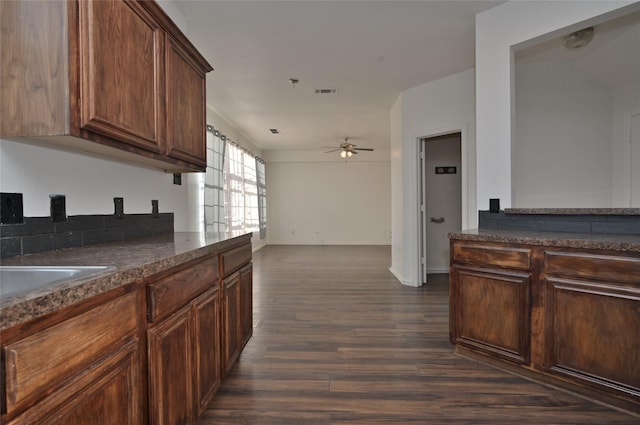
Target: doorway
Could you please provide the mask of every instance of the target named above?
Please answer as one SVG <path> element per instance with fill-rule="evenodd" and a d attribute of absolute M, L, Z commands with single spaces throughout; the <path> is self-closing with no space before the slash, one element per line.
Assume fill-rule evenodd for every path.
<path fill-rule="evenodd" d="M 442 273 L 449 273 L 449 247 L 448 232 L 461 231 L 462 223 L 461 135 L 461 131 L 452 133 L 419 139 L 419 163 L 420 177 L 419 181 L 420 237 L 420 275 L 421 283 L 427 283 L 427 274 Z"/>

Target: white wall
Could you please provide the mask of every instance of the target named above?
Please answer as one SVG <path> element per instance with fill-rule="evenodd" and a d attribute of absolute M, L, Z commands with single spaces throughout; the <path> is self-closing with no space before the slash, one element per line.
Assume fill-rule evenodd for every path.
<path fill-rule="evenodd" d="M 612 177 L 612 146 L 611 139 L 612 117 L 612 96 L 609 87 L 580 70 L 579 66 L 572 62 L 552 63 L 519 63 L 515 67 L 515 126 L 512 144 L 512 206 L 522 208 L 567 207 L 611 207 Z"/>
<path fill-rule="evenodd" d="M 403 175 L 403 143 L 402 136 L 403 132 L 402 121 L 403 94 L 401 93 L 391 109 L 390 118 L 390 156 L 391 162 L 390 166 L 391 190 L 392 250 L 392 263 L 389 270 L 394 274 L 399 281 L 402 282 L 404 259 L 404 218 L 403 214 L 404 210 L 403 206 L 404 198 Z"/>
<path fill-rule="evenodd" d="M 463 228 L 472 228 L 477 226 L 477 211 L 475 201 L 475 145 L 474 70 L 470 69 L 402 92 L 391 112 L 392 158 L 392 186 L 394 194 L 394 201 L 392 205 L 394 221 L 394 230 L 392 240 L 392 262 L 391 271 L 404 284 L 412 286 L 420 286 L 419 268 L 418 185 L 418 138 L 460 131 L 462 135 L 462 163 L 463 211 L 462 222 Z M 401 194 L 401 202 L 396 202 L 396 192 Z M 400 220 L 401 229 L 395 230 L 398 226 L 395 220 Z M 401 145 L 402 155 L 395 153 Z"/>
<path fill-rule="evenodd" d="M 512 71 L 513 58 L 512 46 L 522 43 L 528 43 L 533 39 L 543 36 L 547 39 L 613 18 L 637 9 L 640 2 L 629 8 L 621 9 L 634 3 L 629 1 L 552 1 L 546 2 L 524 1 L 511 1 L 476 15 L 476 92 L 477 136 L 476 140 L 477 156 L 477 200 L 479 209 L 488 209 L 489 198 L 500 198 L 502 208 L 512 206 L 511 176 L 512 104 L 512 89 L 513 84 Z"/>
<path fill-rule="evenodd" d="M 268 228 L 267 239 L 269 244 L 320 245 L 328 244 L 347 245 L 389 245 L 391 236 L 390 163 L 387 152 L 377 150 L 373 152 L 362 152 L 348 160 L 339 159 L 338 153 L 330 154 L 308 151 L 266 151 L 262 154 L 266 162 Z"/>
<path fill-rule="evenodd" d="M 188 185 L 177 186 L 173 184 L 172 174 L 81 154 L 62 151 L 9 141 L 4 140 L 0 142 L 0 191 L 23 193 L 24 215 L 28 217 L 49 216 L 49 194 L 66 194 L 67 215 L 104 214 L 112 214 L 114 210 L 113 197 L 124 197 L 124 213 L 151 213 L 151 199 L 158 199 L 160 212 L 174 212 L 174 229 L 183 230 L 188 229 L 187 211 Z"/>
<path fill-rule="evenodd" d="M 631 151 L 629 142 L 629 119 L 630 113 L 640 113 L 640 83 L 635 83 L 628 85 L 614 88 L 612 92 L 612 191 L 611 203 L 613 207 L 627 207 L 631 206 L 630 201 L 631 186 L 630 185 L 630 174 L 631 176 L 630 163 Z"/>

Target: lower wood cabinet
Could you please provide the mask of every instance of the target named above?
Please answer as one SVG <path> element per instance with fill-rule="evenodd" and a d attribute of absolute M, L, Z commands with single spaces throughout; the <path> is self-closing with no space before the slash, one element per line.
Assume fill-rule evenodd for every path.
<path fill-rule="evenodd" d="M 252 335 L 253 324 L 252 311 L 252 265 L 249 263 L 223 281 L 223 318 L 224 328 L 223 357 L 222 362 L 225 376 L 233 366 L 242 350 Z"/>
<path fill-rule="evenodd" d="M 142 279 L 68 307 L 49 316 L 2 331 L 0 337 L 2 343 L 0 400 L 1 404 L 0 422 L 12 425 L 187 425 L 196 423 L 215 395 L 225 374 L 233 365 L 252 333 L 252 276 L 250 240 L 249 235 L 227 242 L 218 251 L 150 277 Z"/>
<path fill-rule="evenodd" d="M 168 318 L 149 328 L 148 333 L 148 348 L 150 395 L 150 423 L 159 425 L 192 423 L 205 410 L 221 383 L 221 372 L 219 286 L 217 285 L 195 299 L 191 303 Z"/>
<path fill-rule="evenodd" d="M 640 258 L 626 255 L 581 253 L 552 250 L 545 252 L 545 266 L 543 273 L 545 296 L 545 311 L 544 355 L 540 369 L 565 379 L 576 380 L 586 385 L 598 388 L 608 388 L 635 398 L 640 402 Z"/>
<path fill-rule="evenodd" d="M 140 373 L 139 360 L 140 351 L 138 348 L 139 342 L 136 338 L 102 361 L 71 385 L 63 387 L 53 395 L 16 418 L 7 422 L 7 425 L 28 424 L 51 425 L 83 425 L 87 424 L 104 425 L 139 425 L 142 417 L 141 401 L 142 389 L 139 382 Z M 68 400 L 60 404 L 60 400 Z"/>
<path fill-rule="evenodd" d="M 526 273 L 508 272 L 501 270 L 477 270 L 454 267 L 451 276 L 451 300 L 456 317 L 451 320 L 451 338 L 454 343 L 490 353 L 500 358 L 513 362 L 523 364 L 529 362 L 530 275 Z"/>
<path fill-rule="evenodd" d="M 240 352 L 240 285 L 239 272 L 237 272 L 224 280 L 222 285 L 223 289 L 223 324 L 224 328 L 223 355 L 222 362 L 224 375 L 226 376 L 235 362 Z"/>
<path fill-rule="evenodd" d="M 220 323 L 221 315 L 219 286 L 216 286 L 192 302 L 194 333 L 194 344 L 195 388 L 194 393 L 197 415 L 201 415 L 209 404 L 222 381 L 222 369 L 221 360 L 222 356 L 221 345 L 221 328 Z"/>
<path fill-rule="evenodd" d="M 147 332 L 148 356 L 150 425 L 191 424 L 202 413 L 212 399 L 221 382 L 222 371 L 221 364 L 220 292 L 216 269 L 216 280 L 209 283 L 209 289 L 169 316 L 150 325 Z M 167 284 L 167 279 L 178 287 L 184 285 L 185 279 L 172 280 L 170 275 L 159 283 L 164 287 L 171 288 Z M 183 276 L 185 272 L 197 273 L 199 264 L 188 268 L 181 272 Z M 194 278 L 185 280 L 197 285 Z M 211 278 L 208 271 L 202 275 Z"/>
<path fill-rule="evenodd" d="M 253 334 L 253 284 L 253 273 L 252 264 L 248 264 L 239 270 L 240 288 L 240 345 L 242 350 Z"/>
<path fill-rule="evenodd" d="M 636 253 L 484 242 L 451 240 L 450 305 L 450 334 L 452 342 L 462 348 L 502 360 L 520 370 L 569 387 L 590 396 L 627 408 L 629 402 L 637 409 L 640 403 L 640 254 Z"/>
<path fill-rule="evenodd" d="M 149 425 L 176 425 L 193 424 L 209 405 L 226 374 L 231 368 L 251 335 L 252 327 L 252 287 L 251 250 L 244 244 L 217 255 L 191 262 L 151 279 L 147 286 L 148 318 L 147 338 L 149 389 Z M 230 276 L 223 276 L 226 271 L 222 264 L 232 267 Z"/>
<path fill-rule="evenodd" d="M 5 380 L 2 422 L 10 424 L 65 424 L 132 425 L 141 423 L 144 393 L 141 372 L 141 344 L 138 335 L 141 323 L 141 295 L 137 287 L 129 287 L 126 294 L 115 297 L 109 293 L 100 304 L 96 305 L 94 300 L 71 309 L 68 314 L 37 325 L 37 330 L 16 340 L 3 341 L 3 373 Z"/>
<path fill-rule="evenodd" d="M 192 351 L 193 345 L 191 335 L 192 329 L 191 309 L 189 305 L 169 318 L 150 328 L 147 333 L 148 345 L 148 357 L 150 424 L 155 425 L 184 424 L 193 423 L 193 404 Z"/>

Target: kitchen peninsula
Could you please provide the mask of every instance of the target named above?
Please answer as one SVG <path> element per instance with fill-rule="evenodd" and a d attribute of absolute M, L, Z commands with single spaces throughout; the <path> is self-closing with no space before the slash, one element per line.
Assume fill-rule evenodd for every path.
<path fill-rule="evenodd" d="M 632 411 L 640 412 L 640 209 L 513 209 L 498 213 L 480 212 L 479 229 L 450 234 L 450 338 L 460 353 L 541 381 L 547 382 Z"/>
<path fill-rule="evenodd" d="M 2 422 L 8 424 L 41 423 L 69 424 L 86 423 L 96 417 L 106 417 L 102 423 L 115 425 L 193 423 L 206 407 L 252 333 L 252 271 L 250 234 L 237 236 L 225 234 L 172 233 L 164 235 L 122 242 L 68 249 L 2 259 L 2 266 L 111 266 L 103 271 L 2 298 L 0 302 L 0 335 L 2 342 Z"/>

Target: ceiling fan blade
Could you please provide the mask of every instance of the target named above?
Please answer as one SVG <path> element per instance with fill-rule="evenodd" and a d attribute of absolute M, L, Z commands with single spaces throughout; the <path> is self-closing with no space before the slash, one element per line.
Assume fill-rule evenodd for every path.
<path fill-rule="evenodd" d="M 325 152 L 325 153 L 329 153 L 334 152 L 341 150 L 340 148 L 335 148 L 337 149 L 333 149 Z"/>
<path fill-rule="evenodd" d="M 374 149 L 372 148 L 353 148 L 353 150 L 368 151 L 374 151 Z"/>

